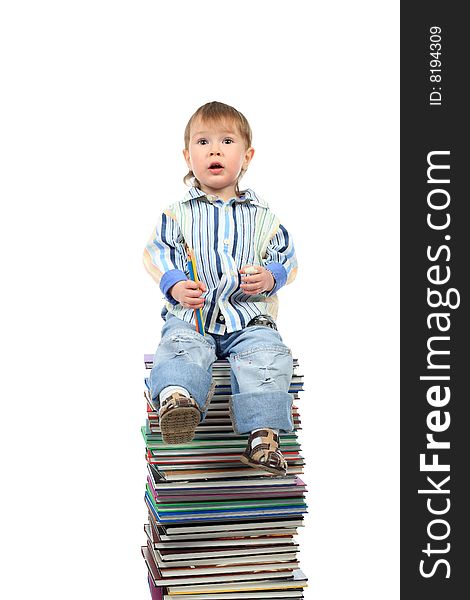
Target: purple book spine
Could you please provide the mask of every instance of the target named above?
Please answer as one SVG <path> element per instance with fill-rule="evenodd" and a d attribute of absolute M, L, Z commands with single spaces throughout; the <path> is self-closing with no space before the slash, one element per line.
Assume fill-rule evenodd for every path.
<path fill-rule="evenodd" d="M 149 586 L 152 600 L 161 600 L 163 599 L 162 588 L 160 587 L 156 587 L 153 582 L 149 575 L 148 580 Z"/>

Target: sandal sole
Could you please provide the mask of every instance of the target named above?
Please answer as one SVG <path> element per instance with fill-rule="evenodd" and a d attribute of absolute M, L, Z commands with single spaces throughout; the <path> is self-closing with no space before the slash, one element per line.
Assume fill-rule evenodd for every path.
<path fill-rule="evenodd" d="M 194 437 L 195 431 L 200 421 L 200 412 L 197 408 L 191 407 L 180 407 L 169 411 L 160 418 L 160 425 L 163 441 L 168 444 L 179 444 L 191 442 Z"/>
<path fill-rule="evenodd" d="M 275 469 L 266 465 L 262 463 L 257 462 L 250 459 L 245 455 L 240 455 L 240 461 L 254 468 L 258 468 L 275 475 L 282 476 L 287 476 L 287 471 L 283 469 L 279 470 L 280 469 Z"/>

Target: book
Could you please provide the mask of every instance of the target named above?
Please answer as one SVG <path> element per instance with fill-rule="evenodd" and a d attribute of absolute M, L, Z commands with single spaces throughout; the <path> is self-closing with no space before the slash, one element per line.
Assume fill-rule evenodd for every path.
<path fill-rule="evenodd" d="M 222 540 L 218 539 L 212 542 L 204 541 L 186 542 L 182 547 L 181 542 L 175 543 L 162 543 L 155 536 L 150 524 L 146 524 L 144 528 L 148 538 L 153 545 L 154 550 L 158 550 L 158 555 L 162 561 L 194 560 L 261 555 L 270 556 L 284 554 L 288 554 L 294 556 L 298 549 L 298 545 L 292 541 L 286 540 L 283 542 L 278 539 L 270 540 L 271 544 L 256 543 L 249 545 L 239 543 L 246 541 L 242 539 Z M 284 558 L 284 560 L 291 560 L 291 558 Z"/>
<path fill-rule="evenodd" d="M 297 568 L 290 577 L 280 578 L 271 581 L 263 576 L 257 579 L 242 581 L 236 581 L 220 583 L 196 584 L 184 586 L 180 585 L 169 585 L 168 590 L 169 594 L 176 594 L 191 593 L 215 593 L 223 591 L 227 593 L 241 591 L 258 591 L 296 589 L 301 589 L 307 587 L 307 579 L 301 570 Z"/>
<path fill-rule="evenodd" d="M 202 558 L 195 554 L 184 560 L 164 560 L 158 550 L 152 546 L 151 550 L 156 564 L 159 568 L 162 574 L 169 574 L 170 571 L 165 572 L 165 569 L 178 569 L 201 567 L 211 567 L 234 566 L 239 567 L 246 566 L 251 568 L 254 565 L 282 565 L 286 564 L 290 567 L 296 566 L 292 564 L 297 561 L 296 553 L 283 553 L 263 554 L 247 553 L 242 555 L 238 554 L 233 556 L 215 556 L 206 558 Z M 195 571 L 187 571 L 189 573 Z"/>
<path fill-rule="evenodd" d="M 292 570 L 298 567 L 298 562 L 295 557 L 288 560 L 281 557 L 277 557 L 272 560 L 267 560 L 261 557 L 254 558 L 250 559 L 246 557 L 243 560 L 231 558 L 221 559 L 211 562 L 207 560 L 200 560 L 191 562 L 187 561 L 175 561 L 174 564 L 169 564 L 164 561 L 159 560 L 155 550 L 149 547 L 155 563 L 161 576 L 167 578 L 172 577 L 179 578 L 189 576 L 217 575 L 234 574 L 238 578 L 239 574 L 254 573 L 268 571 L 270 572 Z"/>
<path fill-rule="evenodd" d="M 204 533 L 204 532 L 221 533 L 226 534 L 230 532 L 237 532 L 248 529 L 255 531 L 268 531 L 272 529 L 283 528 L 294 528 L 303 526 L 303 519 L 297 519 L 287 518 L 283 519 L 277 518 L 275 519 L 259 519 L 255 522 L 250 522 L 249 525 L 238 520 L 234 521 L 227 520 L 223 523 L 213 523 L 205 524 L 202 529 L 200 525 L 194 524 L 180 524 L 163 526 L 166 535 L 173 536 L 179 536 L 183 534 L 191 534 L 199 532 Z"/>
<path fill-rule="evenodd" d="M 225 556 L 247 552 L 259 553 L 268 552 L 298 552 L 298 544 L 293 541 L 293 536 L 297 531 L 276 530 L 272 533 L 264 535 L 255 535 L 251 532 L 245 536 L 235 535 L 229 536 L 214 536 L 196 540 L 185 539 L 183 545 L 180 539 L 164 541 L 160 534 L 158 525 L 150 518 L 148 523 L 143 526 L 148 538 L 152 541 L 154 547 L 165 553 L 172 551 L 176 557 L 185 557 L 188 553 L 192 553 L 196 556 L 215 551 L 219 551 Z"/>
<path fill-rule="evenodd" d="M 239 591 L 236 593 L 224 593 L 220 594 L 216 593 L 212 594 L 199 593 L 195 594 L 179 594 L 177 595 L 163 594 L 163 600 L 173 600 L 177 598 L 179 600 L 246 600 L 269 599 L 278 599 L 287 598 L 300 600 L 304 597 L 302 591 L 290 590 L 277 591 Z"/>
<path fill-rule="evenodd" d="M 218 593 L 208 594 L 202 593 L 190 594 L 180 593 L 176 595 L 172 594 L 164 593 L 165 588 L 155 586 L 149 575 L 148 580 L 152 600 L 175 600 L 176 598 L 180 600 L 241 600 L 276 599 L 288 598 L 296 600 L 301 600 L 303 596 L 302 590 L 292 590 L 288 589 L 284 590 L 254 591 L 239 591 L 235 593 Z"/>
<path fill-rule="evenodd" d="M 261 565 L 256 570 L 250 566 L 246 571 L 241 565 L 239 568 L 232 566 L 228 569 L 224 567 L 210 569 L 198 568 L 186 570 L 183 574 L 181 570 L 175 570 L 180 574 L 167 575 L 163 575 L 155 562 L 151 551 L 148 546 L 143 546 L 141 551 L 154 584 L 158 586 L 183 586 L 189 585 L 198 586 L 206 586 L 211 583 L 215 590 L 216 586 L 220 586 L 221 582 L 225 582 L 227 588 L 237 589 L 236 586 L 243 582 L 276 579 L 286 579 L 292 576 L 297 563 L 285 563 L 285 569 L 282 563 L 275 565 Z M 170 587 L 170 593 L 177 593 L 177 590 L 172 591 Z M 297 587 L 299 586 L 292 583 L 292 587 Z M 276 589 L 276 585 L 273 585 L 271 589 Z"/>

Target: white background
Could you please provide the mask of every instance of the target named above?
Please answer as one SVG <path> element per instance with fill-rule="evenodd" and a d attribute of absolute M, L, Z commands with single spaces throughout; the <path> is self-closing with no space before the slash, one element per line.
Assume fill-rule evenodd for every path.
<path fill-rule="evenodd" d="M 141 265 L 142 250 L 161 209 L 184 194 L 183 129 L 190 115 L 201 104 L 216 99 L 234 105 L 248 117 L 254 132 L 255 157 L 243 182 L 265 198 L 295 238 L 300 265 L 297 282 L 280 292 L 280 331 L 301 363 L 307 386 L 301 401 L 309 513 L 302 539 L 301 566 L 310 578 L 306 600 L 398 598 L 398 409 L 398 2 L 348 1 L 169 1 L 4 2 L 0 11 L 1 98 L 1 384 L 1 478 L 2 598 L 147 599 L 146 570 L 140 555 L 146 511 L 143 500 L 145 473 L 144 449 L 139 429 L 144 420 L 142 354 L 154 351 L 159 338 L 161 293 Z"/>

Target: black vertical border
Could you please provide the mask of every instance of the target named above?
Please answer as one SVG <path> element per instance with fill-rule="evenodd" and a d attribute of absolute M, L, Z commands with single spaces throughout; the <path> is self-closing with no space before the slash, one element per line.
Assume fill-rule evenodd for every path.
<path fill-rule="evenodd" d="M 470 171 L 469 103 L 464 93 L 468 85 L 470 25 L 463 15 L 463 3 L 430 0 L 426 2 L 401 2 L 401 77 L 400 100 L 401 122 L 401 258 L 401 457 L 400 511 L 401 515 L 401 598 L 405 600 L 418 598 L 451 600 L 468 596 L 470 584 L 470 566 L 468 562 L 470 494 L 465 491 L 470 485 L 470 442 L 469 393 L 470 365 L 469 338 L 470 219 L 466 218 L 470 205 L 467 176 Z M 449 411 L 451 419 L 450 428 L 434 437 L 451 442 L 450 450 L 439 450 L 439 463 L 450 463 L 450 473 L 421 473 L 419 466 L 419 454 L 426 452 L 427 416 L 432 409 L 425 397 L 430 381 L 420 381 L 420 376 L 428 374 L 427 344 L 430 335 L 440 335 L 434 326 L 430 331 L 425 320 L 434 310 L 450 312 L 451 326 L 448 333 L 450 355 L 441 357 L 441 364 L 450 363 L 450 370 L 433 372 L 450 375 L 450 381 L 440 383 L 450 387 L 451 400 L 441 411 Z M 441 157 L 435 161 L 450 164 L 450 184 L 440 186 L 450 193 L 450 226 L 444 231 L 432 231 L 426 221 L 428 212 L 427 197 L 432 185 L 427 182 L 428 152 L 450 150 L 449 157 Z M 449 284 L 439 286 L 443 293 L 449 286 L 459 290 L 461 305 L 455 309 L 431 309 L 427 302 L 427 287 L 438 288 L 427 280 L 427 268 L 438 263 L 451 269 Z M 433 26 L 442 29 L 442 82 L 430 82 L 430 30 Z M 430 539 L 427 530 L 431 521 L 437 518 L 446 519 L 450 527 L 449 537 L 440 541 Z M 438 483 L 450 474 L 449 494 L 419 495 L 417 490 L 433 488 L 426 480 L 427 474 Z M 431 245 L 433 257 L 440 245 L 448 245 L 451 253 L 449 262 L 443 249 L 437 262 L 430 262 L 426 255 L 427 247 Z M 435 508 L 446 506 L 446 496 L 451 501 L 449 511 L 441 517 L 428 513 L 427 497 Z M 442 106 L 430 106 L 429 98 L 432 86 L 442 89 Z M 450 547 L 449 552 L 425 555 L 428 541 L 435 550 Z M 446 525 L 432 525 L 433 535 L 445 535 Z M 425 560 L 423 569 L 429 574 L 435 568 L 434 575 L 425 579 L 420 573 L 420 560 Z M 444 563 L 434 564 L 441 558 L 449 562 L 450 572 Z M 444 210 L 436 216 L 444 218 Z"/>

